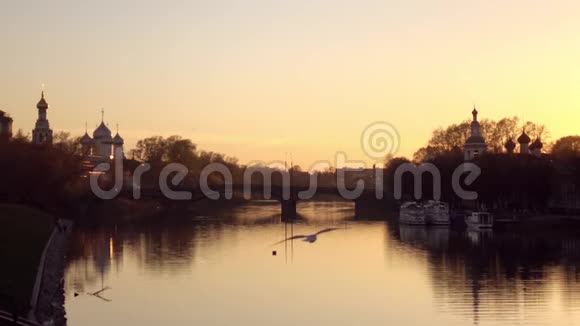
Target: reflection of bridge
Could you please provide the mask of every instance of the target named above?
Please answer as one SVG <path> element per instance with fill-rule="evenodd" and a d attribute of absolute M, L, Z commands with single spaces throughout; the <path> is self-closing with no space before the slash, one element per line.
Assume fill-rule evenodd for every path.
<path fill-rule="evenodd" d="M 369 207 L 387 209 L 395 209 L 393 194 L 387 193 L 382 193 L 382 199 L 378 199 L 375 188 L 364 188 L 360 194 L 354 198 L 346 198 L 340 190 L 335 186 L 325 186 L 317 187 L 313 192 L 308 185 L 294 185 L 290 186 L 254 184 L 250 185 L 236 184 L 226 185 L 225 184 L 209 186 L 212 192 L 219 195 L 219 199 L 227 198 L 231 198 L 235 195 L 242 196 L 247 199 L 270 199 L 279 201 L 281 205 L 281 213 L 283 219 L 295 219 L 297 215 L 297 202 L 302 199 L 304 200 L 313 199 L 320 195 L 328 195 L 345 200 L 353 201 L 355 205 L 355 215 L 358 216 L 364 215 L 365 210 Z M 176 200 L 179 202 L 189 202 L 207 199 L 208 200 L 217 199 L 208 197 L 208 192 L 204 192 L 197 188 L 182 186 L 169 187 L 172 192 L 185 192 L 190 193 L 192 198 L 189 200 Z M 165 201 L 175 201 L 169 198 L 160 188 L 154 187 L 144 187 L 140 189 L 140 197 L 145 198 L 162 199 Z M 122 197 L 133 197 L 133 190 L 129 187 L 124 187 L 120 194 Z M 352 189 L 345 189 L 352 193 Z"/>

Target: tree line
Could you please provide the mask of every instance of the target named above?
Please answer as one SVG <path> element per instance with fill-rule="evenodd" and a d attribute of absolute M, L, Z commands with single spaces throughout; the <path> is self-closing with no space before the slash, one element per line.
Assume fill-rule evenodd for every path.
<path fill-rule="evenodd" d="M 580 189 L 580 136 L 567 136 L 550 143 L 550 133 L 543 125 L 532 122 L 520 124 L 517 117 L 496 120 L 484 120 L 480 122 L 482 134 L 488 145 L 488 153 L 479 157 L 476 163 L 482 167 L 483 174 L 472 187 L 481 194 L 481 200 L 489 205 L 507 208 L 519 205 L 546 207 L 553 181 L 559 172 L 566 170 L 569 175 L 567 182 L 572 181 Z M 30 144 L 30 137 L 18 131 L 9 143 L 0 144 L 0 175 L 3 181 L 0 187 L 0 197 L 13 197 L 36 202 L 50 201 L 51 196 L 70 199 L 76 181 L 81 174 L 82 149 L 79 137 L 72 137 L 68 132 L 56 132 L 53 137 L 54 143 L 52 147 L 43 149 Z M 198 185 L 200 174 L 204 167 L 212 163 L 224 164 L 232 174 L 234 182 L 242 183 L 244 173 L 249 167 L 239 163 L 238 159 L 224 154 L 200 149 L 192 140 L 175 135 L 168 137 L 154 136 L 140 139 L 132 150 L 127 151 L 125 166 L 129 171 L 144 162 L 151 164 L 151 171 L 144 174 L 144 183 L 156 184 L 161 169 L 169 163 L 181 163 L 188 168 L 189 173 L 184 183 L 193 187 Z M 463 145 L 470 133 L 469 120 L 435 129 L 426 144 L 415 153 L 412 160 L 404 157 L 389 157 L 385 163 L 384 176 L 385 190 L 392 191 L 395 168 L 404 163 L 420 163 L 428 160 L 440 169 L 443 181 L 442 195 L 444 200 L 459 204 L 460 200 L 453 195 L 450 180 L 453 170 L 463 162 Z M 502 146 L 510 138 L 515 141 L 524 128 L 531 139 L 541 138 L 545 145 L 543 151 L 552 155 L 537 158 L 531 156 L 524 158 L 516 155 L 508 156 Z M 320 186 L 336 185 L 336 170 L 333 168 L 315 173 Z M 311 174 L 301 171 L 300 166 L 288 166 L 294 177 L 294 183 L 307 185 Z M 281 184 L 283 168 L 275 168 L 264 166 L 254 166 L 251 168 L 272 173 L 272 184 Z M 403 192 L 408 198 L 413 194 L 412 176 L 406 174 L 403 179 Z M 423 189 L 426 197 L 433 196 L 429 192 L 431 180 L 424 175 Z M 224 178 L 219 174 L 215 173 L 210 176 L 210 184 L 224 183 Z M 252 183 L 260 183 L 265 180 L 261 174 L 255 172 L 252 176 Z M 521 193 L 520 197 L 509 198 L 515 193 Z"/>
<path fill-rule="evenodd" d="M 483 170 L 481 175 L 469 188 L 479 194 L 477 205 L 484 205 L 489 208 L 509 211 L 516 210 L 546 210 L 550 205 L 550 201 L 558 197 L 564 186 L 573 189 L 580 189 L 580 136 L 576 135 L 562 137 L 554 142 L 550 142 L 550 133 L 545 126 L 532 122 L 519 123 L 518 117 L 480 121 L 481 132 L 488 146 L 487 153 L 478 157 L 474 162 Z M 387 187 L 393 184 L 394 173 L 401 164 L 408 163 L 421 164 L 427 162 L 435 165 L 441 173 L 442 183 L 442 200 L 449 202 L 454 206 L 460 206 L 466 203 L 456 196 L 451 188 L 451 177 L 454 170 L 464 162 L 463 146 L 470 134 L 470 121 L 465 121 L 444 127 L 435 129 L 425 145 L 414 153 L 412 160 L 404 157 L 387 157 L 385 161 L 385 183 Z M 511 138 L 517 145 L 517 138 L 524 129 L 533 142 L 538 137 L 543 143 L 543 153 L 548 154 L 537 157 L 530 155 L 507 155 L 504 145 Z M 412 200 L 414 190 L 413 177 L 407 174 L 403 179 L 403 197 Z M 432 198 L 432 179 L 429 175 L 423 174 L 422 190 L 426 198 Z M 578 191 L 572 191 L 572 196 L 579 196 Z"/>

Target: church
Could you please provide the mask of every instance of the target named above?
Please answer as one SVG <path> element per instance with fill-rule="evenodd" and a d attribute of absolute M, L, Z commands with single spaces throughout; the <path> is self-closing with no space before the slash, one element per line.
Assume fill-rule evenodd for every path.
<path fill-rule="evenodd" d="M 82 153 L 85 159 L 84 165 L 88 166 L 93 166 L 99 163 L 107 162 L 114 158 L 115 150 L 120 149 L 123 154 L 124 139 L 119 134 L 118 129 L 114 138 L 111 131 L 104 122 L 104 112 L 102 109 L 101 124 L 94 130 L 92 139 L 85 128 L 85 133 L 81 138 Z M 41 98 L 37 104 L 38 116 L 35 126 L 32 132 L 32 142 L 37 145 L 52 145 L 53 141 L 53 132 L 49 124 L 47 113 L 49 106 L 44 96 L 44 92 L 41 92 Z"/>
<path fill-rule="evenodd" d="M 470 127 L 470 135 L 467 139 L 464 145 L 464 160 L 469 161 L 473 160 L 478 156 L 486 152 L 487 150 L 487 145 L 480 129 L 480 125 L 478 121 L 478 110 L 474 107 L 472 114 L 472 121 Z M 524 128 L 521 135 L 517 138 L 520 153 L 525 155 L 530 154 L 539 157 L 542 155 L 543 144 L 539 137 L 530 145 L 531 140 Z M 513 154 L 516 147 L 515 143 L 510 137 L 504 146 L 508 154 Z"/>
<path fill-rule="evenodd" d="M 93 133 L 93 137 L 91 138 L 86 130 L 81 139 L 81 142 L 83 154 L 88 161 L 95 164 L 106 162 L 114 158 L 115 153 L 119 148 L 123 154 L 124 139 L 119 135 L 118 128 L 114 138 L 111 131 L 104 122 L 104 111 L 101 111 L 102 115 L 101 123 L 98 126 Z"/>
<path fill-rule="evenodd" d="M 32 143 L 39 145 L 52 145 L 53 139 L 53 132 L 51 128 L 50 130 L 49 122 L 47 118 L 47 111 L 49 106 L 44 97 L 44 91 L 41 92 L 41 98 L 37 104 L 38 116 L 35 126 L 32 132 Z"/>
<path fill-rule="evenodd" d="M 487 150 L 487 146 L 485 140 L 481 134 L 480 129 L 480 125 L 477 118 L 478 112 L 475 106 L 472 112 L 473 119 L 471 123 L 470 128 L 471 134 L 467 139 L 464 145 L 464 157 L 465 161 L 473 160 L 478 156 L 482 154 Z"/>

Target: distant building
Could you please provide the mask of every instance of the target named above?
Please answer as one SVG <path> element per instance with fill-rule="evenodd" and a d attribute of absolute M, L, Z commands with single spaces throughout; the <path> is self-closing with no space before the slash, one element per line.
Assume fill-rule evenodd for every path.
<path fill-rule="evenodd" d="M 53 132 L 49 126 L 49 122 L 47 118 L 47 110 L 49 107 L 44 97 L 44 92 L 42 92 L 40 100 L 37 105 L 38 113 L 38 118 L 35 127 L 32 132 L 32 143 L 39 145 L 51 145 L 53 140 Z"/>
<path fill-rule="evenodd" d="M 114 155 L 117 149 L 120 149 L 123 154 L 124 139 L 119 134 L 118 129 L 114 138 L 111 131 L 104 122 L 104 110 L 103 112 L 102 121 L 98 127 L 94 130 L 92 139 L 86 130 L 81 139 L 82 150 L 86 160 L 87 165 L 92 165 L 104 162 L 107 162 L 114 158 Z"/>
<path fill-rule="evenodd" d="M 560 162 L 556 162 L 554 168 L 554 175 L 550 178 L 551 190 L 550 189 L 551 196 L 549 206 L 551 210 L 557 213 L 569 213 L 577 215 L 580 214 L 580 188 L 578 184 L 578 171 L 579 167 L 572 164 Z"/>
<path fill-rule="evenodd" d="M 13 119 L 5 112 L 0 110 L 0 140 L 4 141 L 10 139 L 12 136 L 12 129 Z"/>
<path fill-rule="evenodd" d="M 517 140 L 520 146 L 520 154 L 529 154 L 529 144 L 531 141 L 530 137 L 526 134 L 525 127 L 522 131 L 522 133 L 518 138 Z"/>
<path fill-rule="evenodd" d="M 477 119 L 478 112 L 475 106 L 472 112 L 473 120 L 471 123 L 471 133 L 464 145 L 464 159 L 467 161 L 472 160 L 478 156 L 482 154 L 487 150 L 487 146 L 484 139 L 481 134 L 480 125 Z"/>
<path fill-rule="evenodd" d="M 511 139 L 513 138 L 509 138 L 505 145 L 506 150 L 508 154 L 513 154 L 516 146 L 515 142 Z"/>
<path fill-rule="evenodd" d="M 535 141 L 530 145 L 531 139 L 527 134 L 524 127 L 521 135 L 517 139 L 519 146 L 520 150 L 520 154 L 530 154 L 539 157 L 542 155 L 543 142 L 542 144 L 540 137 L 537 137 Z M 509 154 L 514 153 L 515 145 L 511 139 L 505 145 L 506 150 Z"/>
<path fill-rule="evenodd" d="M 531 154 L 537 157 L 541 156 L 541 151 L 543 147 L 543 143 L 541 141 L 539 137 L 537 137 L 535 141 L 530 145 L 529 149 L 531 152 Z"/>

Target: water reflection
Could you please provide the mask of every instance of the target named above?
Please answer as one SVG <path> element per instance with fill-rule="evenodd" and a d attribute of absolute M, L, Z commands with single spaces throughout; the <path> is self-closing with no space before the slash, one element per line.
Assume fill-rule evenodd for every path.
<path fill-rule="evenodd" d="M 580 242 L 574 233 L 563 233 L 543 235 L 539 232 L 534 233 L 479 231 L 467 231 L 461 232 L 445 230 L 407 227 L 400 226 L 398 237 L 401 242 L 410 247 L 423 250 L 429 263 L 429 273 L 433 290 L 433 301 L 440 311 L 463 315 L 472 318 L 474 325 L 484 321 L 512 323 L 524 321 L 528 324 L 544 324 L 555 318 L 569 319 L 578 322 L 579 298 L 578 268 L 579 266 Z"/>
<path fill-rule="evenodd" d="M 270 325 L 322 324 L 343 325 L 382 325 L 386 323 L 423 325 L 506 324 L 580 324 L 580 283 L 578 269 L 580 258 L 580 242 L 576 232 L 529 232 L 454 231 L 446 228 L 431 228 L 400 226 L 396 223 L 354 221 L 351 205 L 336 203 L 302 203 L 299 209 L 302 219 L 294 225 L 281 224 L 275 203 L 259 203 L 230 211 L 221 216 L 192 216 L 181 222 L 113 225 L 76 230 L 66 272 L 67 310 L 71 325 L 127 325 L 126 318 L 137 324 Z M 299 240 L 274 247 L 270 245 L 294 234 L 311 234 L 328 227 L 340 228 L 325 234 L 323 240 L 310 243 Z M 93 292 L 104 286 L 111 286 L 109 303 L 92 301 L 86 296 L 73 297 L 72 293 Z M 279 255 L 272 257 L 271 250 L 278 250 Z"/>

